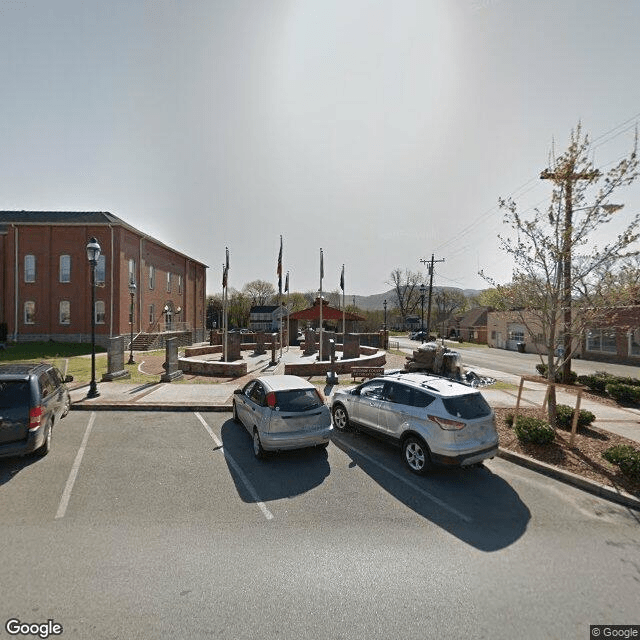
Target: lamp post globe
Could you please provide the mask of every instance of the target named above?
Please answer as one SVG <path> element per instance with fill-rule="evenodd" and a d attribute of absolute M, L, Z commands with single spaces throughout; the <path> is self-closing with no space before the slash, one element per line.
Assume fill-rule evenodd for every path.
<path fill-rule="evenodd" d="M 86 245 L 86 251 L 91 271 L 91 339 L 92 347 L 91 370 L 91 380 L 87 396 L 89 398 L 94 398 L 100 395 L 97 389 L 95 370 L 95 327 L 96 323 L 95 312 L 95 272 L 101 252 L 101 248 L 96 238 L 92 237 Z"/>

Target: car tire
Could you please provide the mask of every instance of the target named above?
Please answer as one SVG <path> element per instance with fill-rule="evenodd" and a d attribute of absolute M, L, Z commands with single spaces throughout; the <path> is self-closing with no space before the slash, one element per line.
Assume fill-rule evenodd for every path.
<path fill-rule="evenodd" d="M 66 396 L 64 408 L 61 417 L 63 418 L 67 416 L 69 412 L 71 407 L 71 403 L 70 396 L 68 395 Z"/>
<path fill-rule="evenodd" d="M 253 433 L 253 449 L 255 458 L 260 460 L 266 458 L 266 453 L 262 446 L 257 428 L 254 428 Z"/>
<path fill-rule="evenodd" d="M 334 427 L 339 431 L 345 431 L 349 429 L 349 417 L 346 408 L 341 404 L 337 404 L 333 407 L 332 414 Z"/>
<path fill-rule="evenodd" d="M 47 430 L 44 442 L 34 453 L 39 457 L 44 457 L 50 452 L 52 439 L 53 424 L 54 423 L 50 422 Z"/>
<path fill-rule="evenodd" d="M 428 447 L 424 441 L 420 438 L 415 436 L 409 436 L 403 441 L 402 448 L 402 456 L 404 462 L 411 472 L 420 475 L 425 475 L 431 468 L 431 461 Z"/>

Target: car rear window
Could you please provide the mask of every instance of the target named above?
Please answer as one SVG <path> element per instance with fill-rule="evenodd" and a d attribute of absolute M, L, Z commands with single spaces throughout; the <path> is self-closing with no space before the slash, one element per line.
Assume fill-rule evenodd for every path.
<path fill-rule="evenodd" d="M 466 395 L 448 398 L 443 398 L 443 403 L 448 413 L 455 417 L 465 419 L 473 419 L 483 417 L 490 415 L 491 411 L 490 407 L 484 398 L 479 392 Z"/>
<path fill-rule="evenodd" d="M 303 389 L 299 390 L 292 390 L 276 392 L 276 408 L 284 412 L 303 412 L 320 407 L 323 403 L 319 395 L 315 389 Z"/>
<path fill-rule="evenodd" d="M 0 409 L 5 409 L 21 407 L 29 408 L 30 399 L 30 390 L 28 381 L 2 381 L 0 384 Z"/>

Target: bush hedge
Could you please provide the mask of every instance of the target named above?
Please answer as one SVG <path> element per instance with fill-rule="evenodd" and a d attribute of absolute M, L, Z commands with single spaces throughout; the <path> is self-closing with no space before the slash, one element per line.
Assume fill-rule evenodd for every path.
<path fill-rule="evenodd" d="M 521 443 L 548 444 L 552 442 L 555 437 L 555 433 L 552 427 L 545 421 L 537 418 L 526 416 L 519 416 L 514 427 L 514 431 L 518 439 Z"/>
<path fill-rule="evenodd" d="M 629 445 L 616 445 L 603 452 L 602 456 L 611 463 L 617 465 L 624 474 L 635 480 L 640 480 L 640 451 Z"/>
<path fill-rule="evenodd" d="M 616 383 L 608 383 L 605 388 L 607 394 L 609 395 L 619 403 L 636 404 L 640 404 L 640 387 L 635 385 Z"/>
<path fill-rule="evenodd" d="M 575 409 L 567 405 L 559 404 L 556 407 L 556 425 L 563 430 L 571 430 L 575 411 Z M 588 426 L 595 421 L 596 417 L 592 412 L 583 409 L 579 411 L 578 422 L 578 428 Z"/>
<path fill-rule="evenodd" d="M 548 365 L 540 363 L 536 365 L 536 369 L 540 375 L 546 379 L 548 375 Z M 578 374 L 574 371 L 570 371 L 570 375 L 569 384 L 575 384 L 578 379 Z M 555 383 L 562 383 L 562 370 L 560 369 L 555 372 Z"/>

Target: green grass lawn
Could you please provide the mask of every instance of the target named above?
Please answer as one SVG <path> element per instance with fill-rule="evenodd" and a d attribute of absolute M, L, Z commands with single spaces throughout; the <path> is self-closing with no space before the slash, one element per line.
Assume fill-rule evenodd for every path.
<path fill-rule="evenodd" d="M 46 362 L 54 364 L 65 375 L 73 376 L 72 386 L 90 383 L 91 377 L 91 344 L 81 343 L 31 342 L 33 343 L 18 343 L 8 345 L 7 349 L 0 352 L 0 363 L 15 362 Z M 138 371 L 138 364 L 127 365 L 128 354 L 125 354 L 125 369 L 129 371 L 131 377 L 122 381 L 125 382 L 139 384 L 158 381 L 159 376 L 143 374 Z M 96 380 L 100 381 L 103 374 L 107 373 L 108 367 L 107 355 L 104 348 L 96 346 Z"/>

